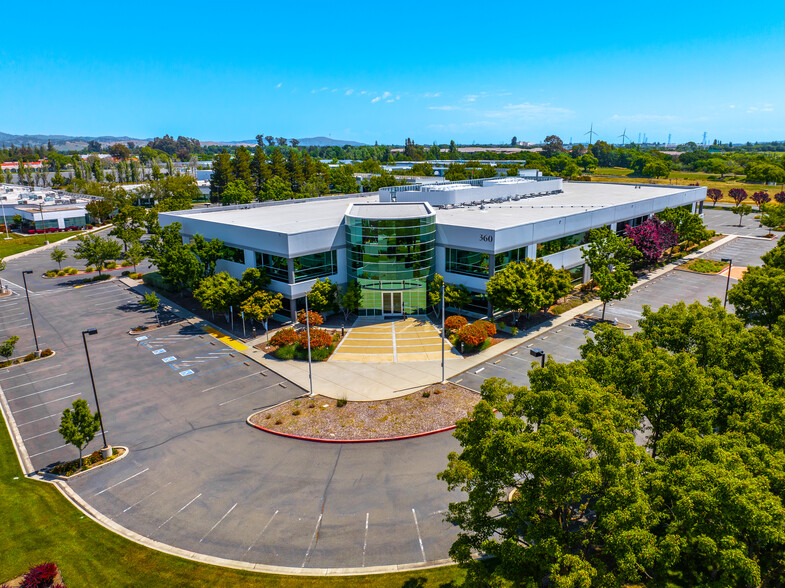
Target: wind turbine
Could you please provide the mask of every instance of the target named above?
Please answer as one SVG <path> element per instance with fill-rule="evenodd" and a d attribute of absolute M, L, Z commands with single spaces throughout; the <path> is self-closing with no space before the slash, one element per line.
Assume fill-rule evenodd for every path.
<path fill-rule="evenodd" d="M 595 136 L 597 133 L 593 131 L 593 123 L 591 123 L 590 129 L 591 130 L 583 134 L 585 135 L 589 135 L 589 144 L 591 147 L 592 142 L 592 138 L 594 134 Z"/>
<path fill-rule="evenodd" d="M 626 137 L 626 127 L 621 135 L 617 137 L 620 138 L 622 138 L 622 147 L 624 146 L 625 142 L 625 140 L 629 140 L 630 139 L 627 135 Z"/>

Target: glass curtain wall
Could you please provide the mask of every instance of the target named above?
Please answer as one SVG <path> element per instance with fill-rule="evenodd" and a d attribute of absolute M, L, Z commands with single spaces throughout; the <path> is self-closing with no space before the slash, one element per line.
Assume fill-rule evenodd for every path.
<path fill-rule="evenodd" d="M 405 219 L 371 219 L 346 216 L 348 276 L 350 280 L 357 280 L 362 289 L 363 300 L 360 315 L 402 314 L 420 314 L 425 312 L 427 307 L 427 280 L 434 273 L 435 221 L 434 216 Z"/>

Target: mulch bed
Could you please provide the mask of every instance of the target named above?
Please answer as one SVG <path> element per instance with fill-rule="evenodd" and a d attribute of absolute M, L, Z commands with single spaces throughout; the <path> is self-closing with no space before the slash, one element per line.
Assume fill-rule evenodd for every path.
<path fill-rule="evenodd" d="M 325 440 L 348 440 L 381 439 L 426 433 L 452 426 L 459 420 L 466 417 L 480 399 L 479 394 L 452 383 L 431 385 L 415 393 L 395 399 L 365 402 L 349 402 L 340 407 L 335 399 L 317 395 L 313 399 L 305 398 L 289 401 L 270 410 L 265 410 L 251 416 L 250 421 L 255 425 L 281 433 Z"/>

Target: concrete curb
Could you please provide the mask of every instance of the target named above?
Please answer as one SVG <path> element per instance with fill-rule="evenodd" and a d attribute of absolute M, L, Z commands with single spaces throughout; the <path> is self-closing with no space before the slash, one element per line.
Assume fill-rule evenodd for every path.
<path fill-rule="evenodd" d="M 452 559 L 443 559 L 427 562 L 355 568 L 300 568 L 277 566 L 232 560 L 198 553 L 164 544 L 139 534 L 124 527 L 97 511 L 79 496 L 67 483 L 58 480 L 50 482 L 56 486 L 66 499 L 89 518 L 113 532 L 140 545 L 164 553 L 200 563 L 247 571 L 281 575 L 304 576 L 331 576 L 368 575 L 401 572 L 454 565 Z"/>
<path fill-rule="evenodd" d="M 251 426 L 264 432 L 283 437 L 293 439 L 312 442 L 338 444 L 352 444 L 382 442 L 396 441 L 423 437 L 445 432 L 456 429 L 456 425 L 454 425 L 430 431 L 395 437 L 359 439 L 326 439 L 309 437 L 291 434 L 273 430 L 252 423 L 250 419 L 263 410 L 249 416 L 245 422 Z"/>
<path fill-rule="evenodd" d="M 110 227 L 113 225 L 104 225 L 104 226 L 85 231 L 77 235 L 70 236 L 47 245 L 43 245 L 17 254 L 10 255 L 4 258 L 5 261 L 8 261 L 20 258 L 33 253 L 50 249 L 55 247 L 62 243 L 72 240 L 86 234 L 97 233 Z M 35 235 L 27 235 L 30 236 L 37 236 Z"/>

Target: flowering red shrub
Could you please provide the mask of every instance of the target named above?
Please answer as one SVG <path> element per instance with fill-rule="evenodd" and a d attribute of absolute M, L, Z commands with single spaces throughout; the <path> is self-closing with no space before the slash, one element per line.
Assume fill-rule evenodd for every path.
<path fill-rule="evenodd" d="M 445 329 L 454 332 L 459 330 L 468 323 L 467 319 L 465 317 L 458 315 L 453 315 L 445 318 Z"/>
<path fill-rule="evenodd" d="M 52 585 L 57 574 L 58 570 L 56 564 L 52 563 L 44 563 L 30 569 L 24 577 L 19 588 L 44 588 Z"/>
<path fill-rule="evenodd" d="M 658 261 L 666 249 L 673 247 L 678 243 L 678 235 L 674 229 L 672 223 L 668 222 L 663 223 L 655 216 L 636 227 L 626 227 L 625 231 L 626 236 L 630 238 L 635 246 L 642 254 L 645 260 L 652 263 Z"/>
<path fill-rule="evenodd" d="M 276 332 L 270 339 L 270 344 L 280 347 L 291 345 L 297 342 L 299 338 L 297 332 L 292 328 L 285 328 Z"/>
<path fill-rule="evenodd" d="M 312 311 L 308 311 L 308 321 L 311 327 L 316 326 L 323 324 L 324 320 L 322 316 L 318 312 Z M 298 312 L 297 318 L 298 322 L 304 325 L 306 324 L 306 314 L 304 310 Z"/>
<path fill-rule="evenodd" d="M 330 346 L 332 343 L 332 336 L 327 330 L 312 327 L 310 330 L 310 337 L 311 349 L 326 347 Z M 308 345 L 308 339 L 306 329 L 299 332 L 299 338 L 298 342 L 303 349 L 306 349 Z"/>
<path fill-rule="evenodd" d="M 467 346 L 476 347 L 483 343 L 487 338 L 488 336 L 485 330 L 482 326 L 478 326 L 475 322 L 471 324 L 467 324 L 458 331 L 458 339 Z"/>
<path fill-rule="evenodd" d="M 497 330 L 495 324 L 489 321 L 483 320 L 476 320 L 473 324 L 480 327 L 484 329 L 485 332 L 488 337 L 492 337 L 497 334 Z"/>

